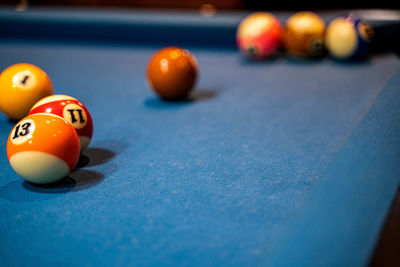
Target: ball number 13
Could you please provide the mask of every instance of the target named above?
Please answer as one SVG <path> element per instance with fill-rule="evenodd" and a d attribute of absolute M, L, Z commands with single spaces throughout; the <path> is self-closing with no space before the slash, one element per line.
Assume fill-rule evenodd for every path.
<path fill-rule="evenodd" d="M 30 133 L 29 129 L 31 125 L 31 123 L 29 122 L 25 122 L 27 123 L 17 125 L 14 132 L 14 137 L 13 135 L 12 139 L 15 139 L 21 136 L 25 136 Z"/>

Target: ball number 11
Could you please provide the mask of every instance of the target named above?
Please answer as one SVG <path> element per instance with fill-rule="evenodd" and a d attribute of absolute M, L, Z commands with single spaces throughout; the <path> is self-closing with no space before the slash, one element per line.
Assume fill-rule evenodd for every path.
<path fill-rule="evenodd" d="M 76 117 L 75 116 L 75 112 L 73 111 L 77 111 L 79 116 L 79 123 L 84 123 L 85 121 L 82 113 L 82 109 L 68 109 L 66 110 L 70 113 L 71 119 L 71 123 L 74 123 L 78 121 Z"/>

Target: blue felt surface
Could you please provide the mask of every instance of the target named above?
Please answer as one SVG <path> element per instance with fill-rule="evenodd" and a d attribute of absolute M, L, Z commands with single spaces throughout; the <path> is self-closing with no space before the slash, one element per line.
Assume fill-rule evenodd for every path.
<path fill-rule="evenodd" d="M 400 68 L 398 68 L 393 78 L 384 88 L 374 103 L 353 132 L 321 178 L 319 183 L 291 221 L 282 226 L 274 238 L 280 240 L 279 245 L 271 253 L 274 257 L 264 257 L 264 264 L 271 266 L 366 266 L 379 234 L 380 226 L 384 221 L 385 215 L 393 197 L 397 192 L 399 183 L 400 139 L 400 109 L 399 105 L 400 93 Z"/>
<path fill-rule="evenodd" d="M 0 265 L 11 266 L 30 265 L 34 262 L 38 266 L 124 266 L 129 265 L 250 266 L 260 263 L 290 265 L 294 263 L 359 264 L 367 261 L 399 181 L 399 171 L 393 164 L 398 161 L 399 134 L 398 121 L 399 59 L 393 55 L 374 56 L 369 61 L 344 64 L 327 59 L 313 61 L 294 61 L 281 57 L 262 63 L 247 63 L 232 49 L 207 49 L 197 46 L 189 47 L 198 59 L 201 77 L 191 101 L 180 103 L 167 103 L 156 98 L 145 84 L 145 67 L 150 57 L 162 44 L 144 45 L 106 45 L 69 41 L 66 45 L 59 40 L 54 42 L 4 40 L 0 42 L 0 69 L 19 61 L 33 63 L 46 70 L 55 85 L 55 92 L 75 96 L 87 105 L 94 119 L 95 133 L 81 168 L 57 185 L 40 187 L 24 182 L 10 169 L 5 152 L 6 141 L 13 124 L 0 114 L 0 214 Z M 118 14 L 118 25 L 130 22 L 129 14 Z M 223 28 L 235 19 L 228 16 L 215 23 Z M 37 21 L 42 14 L 38 12 L 27 18 Z M 92 22 L 101 17 L 102 13 L 89 15 Z M 313 229 L 321 224 L 325 227 L 320 232 Z M 200 18 L 193 18 L 192 23 L 202 23 Z M 367 172 L 368 183 L 361 183 Z M 113 15 L 106 15 L 105 21 L 112 20 Z M 69 14 L 60 21 L 72 19 Z"/>

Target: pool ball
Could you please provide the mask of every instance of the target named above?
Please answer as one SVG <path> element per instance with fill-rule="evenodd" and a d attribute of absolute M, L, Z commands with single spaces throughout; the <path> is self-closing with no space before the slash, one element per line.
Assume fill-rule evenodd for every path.
<path fill-rule="evenodd" d="M 324 46 L 323 39 L 324 41 L 325 24 L 323 20 L 316 14 L 312 12 L 297 12 L 288 18 L 286 25 L 284 41 L 285 47 L 288 53 L 293 56 L 298 57 L 317 57 L 322 55 L 324 51 Z"/>
<path fill-rule="evenodd" d="M 44 97 L 51 95 L 53 91 L 53 87 L 50 79 L 44 71 L 38 67 L 31 64 L 19 63 L 6 68 L 0 75 L 0 108 L 11 120 L 18 120 L 26 116 L 33 105 L 39 100 Z"/>
<path fill-rule="evenodd" d="M 60 116 L 67 120 L 76 130 L 80 140 L 81 146 L 81 152 L 83 152 L 88 146 L 91 140 L 93 132 L 93 123 L 92 118 L 87 108 L 78 100 L 70 96 L 64 95 L 54 95 L 43 98 L 34 105 L 28 115 L 39 113 L 49 113 Z"/>
<path fill-rule="evenodd" d="M 345 60 L 365 57 L 368 53 L 368 47 L 374 36 L 374 31 L 370 24 L 354 16 L 351 15 L 346 18 L 340 17 L 333 20 L 328 26 L 326 33 L 325 40 L 328 51 L 332 57 Z"/>
<path fill-rule="evenodd" d="M 10 165 L 18 175 L 30 182 L 40 184 L 45 184 L 57 181 L 64 177 L 75 168 L 79 158 L 80 152 L 80 147 L 79 138 L 74 128 L 65 120 L 58 116 L 50 114 L 34 114 L 26 117 L 17 123 L 10 133 L 7 143 L 7 154 Z"/>
<path fill-rule="evenodd" d="M 156 52 L 149 61 L 147 68 L 147 80 L 149 85 L 153 90 L 157 94 L 163 99 L 168 100 L 182 100 L 186 98 L 192 90 L 196 81 L 198 74 L 198 66 L 197 61 L 193 55 L 187 50 L 176 47 L 166 47 Z"/>
<path fill-rule="evenodd" d="M 273 55 L 279 50 L 283 34 L 283 29 L 278 19 L 272 14 L 265 12 L 256 12 L 243 19 L 239 25 L 236 34 L 236 42 L 239 50 L 246 58 L 256 60 L 264 59 Z"/>

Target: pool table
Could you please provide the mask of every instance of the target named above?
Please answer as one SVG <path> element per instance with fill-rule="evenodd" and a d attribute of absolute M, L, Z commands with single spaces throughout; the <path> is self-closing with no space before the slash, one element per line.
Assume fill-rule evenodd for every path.
<path fill-rule="evenodd" d="M 21 62 L 32 63 L 44 69 L 53 81 L 55 93 L 71 95 L 82 101 L 90 111 L 94 121 L 94 135 L 89 148 L 81 157 L 76 170 L 60 181 L 50 185 L 37 185 L 24 181 L 11 168 L 6 157 L 6 141 L 15 122 L 0 114 L 0 266 L 364 266 L 369 264 L 400 183 L 400 60 L 397 54 L 381 47 L 366 60 L 353 62 L 335 61 L 328 56 L 312 60 L 291 58 L 283 52 L 271 59 L 258 62 L 246 61 L 235 48 L 235 29 L 247 12 L 218 12 L 212 16 L 185 11 L 22 8 L 18 10 L 3 7 L 0 11 L 0 69 Z M 189 49 L 199 61 L 199 77 L 195 89 L 186 101 L 173 102 L 160 100 L 148 87 L 145 74 L 147 63 L 153 53 L 162 47 L 172 45 Z M 391 21 L 374 21 L 379 39 L 392 38 L 379 31 L 383 24 L 396 23 L 396 11 Z M 331 11 L 320 14 L 327 22 L 342 12 Z M 283 24 L 291 12 L 280 12 L 277 16 Z"/>

